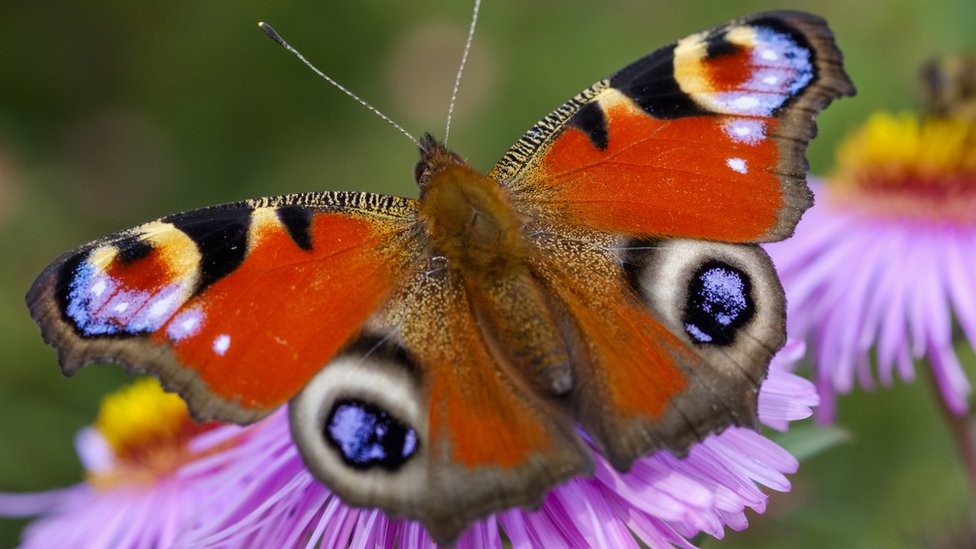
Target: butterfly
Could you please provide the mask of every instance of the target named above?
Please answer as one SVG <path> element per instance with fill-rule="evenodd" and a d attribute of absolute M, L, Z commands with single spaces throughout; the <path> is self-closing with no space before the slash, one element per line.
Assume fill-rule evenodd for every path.
<path fill-rule="evenodd" d="M 594 469 L 593 447 L 621 472 L 650 452 L 664 449 L 683 456 L 692 444 L 731 425 L 757 427 L 757 394 L 770 360 L 785 340 L 784 295 L 773 266 L 758 244 L 787 238 L 813 199 L 806 183 L 805 148 L 815 132 L 814 116 L 835 98 L 855 93 L 825 21 L 799 12 L 770 12 L 736 19 L 661 48 L 583 91 L 531 127 L 486 175 L 428 134 L 419 141 L 418 199 L 357 192 L 313 192 L 255 199 L 175 214 L 91 242 L 61 256 L 42 272 L 26 296 L 30 312 L 68 375 L 90 362 L 109 362 L 155 376 L 185 399 L 194 418 L 247 424 L 287 404 L 292 436 L 310 472 L 348 504 L 419 520 L 440 543 L 451 544 L 472 521 L 510 507 L 536 508 L 551 488 Z"/>

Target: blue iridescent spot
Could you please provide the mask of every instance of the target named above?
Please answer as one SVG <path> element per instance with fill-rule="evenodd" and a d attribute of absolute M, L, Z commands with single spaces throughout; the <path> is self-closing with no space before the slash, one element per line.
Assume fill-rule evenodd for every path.
<path fill-rule="evenodd" d="M 356 400 L 340 400 L 335 403 L 325 422 L 324 434 L 329 443 L 338 450 L 345 463 L 357 469 L 365 469 L 377 467 L 390 471 L 396 470 L 417 452 L 419 443 L 416 431 L 384 410 L 372 404 Z"/>
<path fill-rule="evenodd" d="M 111 319 L 100 318 L 92 312 L 103 309 L 118 290 L 118 285 L 116 281 L 98 271 L 83 259 L 67 274 L 69 278 L 67 300 L 65 307 L 65 313 L 86 336 L 105 335 L 113 335 L 119 332 L 122 328 L 119 323 Z"/>
<path fill-rule="evenodd" d="M 92 265 L 89 261 L 89 254 L 78 256 L 65 264 L 60 273 L 62 284 L 58 297 L 65 316 L 73 322 L 77 330 L 85 337 L 147 334 L 159 330 L 186 300 L 178 282 L 149 289 L 127 287 L 123 281 Z M 129 254 L 125 260 L 138 261 L 138 257 Z"/>
<path fill-rule="evenodd" d="M 807 47 L 798 43 L 792 36 L 769 27 L 763 26 L 756 29 L 758 42 L 765 44 L 765 48 L 760 48 L 758 54 L 760 58 L 757 64 L 775 66 L 787 76 L 786 80 L 790 96 L 794 95 L 806 87 L 814 77 L 814 69 L 811 57 L 811 50 Z M 777 56 L 772 57 L 767 51 L 770 51 Z"/>
<path fill-rule="evenodd" d="M 705 344 L 726 345 L 731 344 L 738 330 L 751 319 L 755 311 L 749 277 L 743 272 L 723 262 L 712 260 L 703 265 L 691 279 L 688 290 L 688 296 L 683 321 L 686 332 L 696 342 Z"/>
<path fill-rule="evenodd" d="M 789 32 L 779 30 L 767 25 L 761 24 L 755 28 L 755 40 L 751 47 L 751 58 L 748 65 L 749 80 L 728 90 L 707 93 L 707 101 L 714 103 L 712 107 L 723 113 L 763 117 L 772 115 L 790 99 L 802 92 L 815 77 L 810 49 L 796 40 Z M 727 42 L 716 41 L 709 44 L 709 48 L 717 51 L 716 56 L 739 51 Z"/>

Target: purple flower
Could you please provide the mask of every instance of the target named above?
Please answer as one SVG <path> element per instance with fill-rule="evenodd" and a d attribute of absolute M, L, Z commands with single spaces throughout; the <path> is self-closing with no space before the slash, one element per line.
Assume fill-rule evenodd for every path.
<path fill-rule="evenodd" d="M 747 526 L 744 510 L 764 511 L 766 498 L 759 485 L 783 492 L 791 487 L 784 474 L 796 472 L 797 461 L 772 441 L 748 429 L 731 428 L 695 446 L 684 460 L 662 451 L 637 461 L 631 471 L 623 475 L 598 456 L 595 477 L 576 479 L 552 491 L 539 511 L 509 510 L 477 523 L 462 535 L 457 547 L 502 547 L 499 527 L 514 547 L 606 546 L 613 547 L 639 547 L 634 536 L 653 547 L 670 546 L 691 547 L 688 539 L 702 532 L 721 539 L 726 526 L 739 531 Z M 200 524 L 181 539 L 189 545 L 220 546 L 275 546 L 370 547 L 428 547 L 434 544 L 419 523 L 400 519 L 391 520 L 379 511 L 349 508 L 311 476 L 288 435 L 287 415 L 282 410 L 263 422 L 262 430 L 231 451 L 240 456 L 218 474 L 217 486 L 224 486 L 225 500 L 235 501 L 218 520 Z M 788 372 L 785 366 L 803 355 L 802 344 L 790 344 L 778 355 L 760 392 L 760 419 L 772 428 L 785 429 L 788 422 L 810 416 L 818 398 L 812 384 Z"/>
<path fill-rule="evenodd" d="M 825 183 L 812 184 L 818 204 L 806 213 L 789 242 L 766 246 L 782 278 L 789 304 L 789 330 L 791 337 L 810 338 L 815 356 L 816 382 L 824 402 L 817 414 L 825 422 L 833 419 L 835 393 L 847 393 L 857 383 L 870 390 L 877 377 L 883 385 L 890 385 L 896 375 L 906 382 L 915 379 L 914 360 L 925 360 L 947 408 L 958 415 L 966 412 L 971 388 L 953 347 L 954 318 L 971 345 L 976 342 L 976 210 L 976 123 L 960 120 L 877 113 L 839 149 L 838 172 Z M 874 369 L 870 352 L 875 351 Z"/>
<path fill-rule="evenodd" d="M 0 514 L 11 516 L 42 515 L 24 531 L 24 547 L 210 546 L 221 547 L 429 547 L 434 544 L 418 522 L 388 518 L 379 511 L 348 507 L 310 475 L 290 438 L 286 410 L 282 410 L 248 428 L 213 427 L 188 439 L 172 429 L 163 439 L 172 455 L 182 456 L 163 468 L 125 461 L 135 455 L 146 456 L 131 441 L 160 450 L 159 437 L 141 436 L 135 425 L 114 426 L 105 420 L 79 434 L 78 450 L 90 478 L 71 488 L 38 494 L 0 495 Z M 785 492 L 791 487 L 784 474 L 796 472 L 798 461 L 766 437 L 747 429 L 731 428 L 696 445 L 683 460 L 663 451 L 637 461 L 630 472 L 622 475 L 598 456 L 595 477 L 575 479 L 551 492 L 538 512 L 511 510 L 476 523 L 461 538 L 457 547 L 502 547 L 501 530 L 514 547 L 605 546 L 638 548 L 637 538 L 651 547 L 692 547 L 688 539 L 702 532 L 721 539 L 727 526 L 737 531 L 746 528 L 745 508 L 763 513 L 767 497 L 759 486 Z M 804 354 L 802 344 L 789 344 L 775 359 L 759 395 L 760 420 L 780 431 L 791 421 L 810 416 L 818 398 L 812 384 L 790 373 L 787 366 Z M 156 417 L 160 413 L 146 400 L 130 402 L 115 412 L 127 417 Z"/>
<path fill-rule="evenodd" d="M 199 425 L 191 420 L 182 401 L 175 395 L 164 393 L 154 379 L 146 378 L 105 399 L 95 426 L 83 429 L 76 438 L 76 449 L 87 474 L 86 481 L 67 488 L 40 493 L 18 494 L 0 494 L 0 516 L 15 517 L 40 516 L 25 528 L 22 537 L 22 548 L 75 547 L 79 548 L 172 547 L 188 528 L 213 521 L 221 508 L 233 503 L 219 499 L 230 493 L 218 493 L 212 481 L 216 472 L 225 466 L 223 459 L 236 438 L 243 440 L 243 430 L 236 426 Z"/>

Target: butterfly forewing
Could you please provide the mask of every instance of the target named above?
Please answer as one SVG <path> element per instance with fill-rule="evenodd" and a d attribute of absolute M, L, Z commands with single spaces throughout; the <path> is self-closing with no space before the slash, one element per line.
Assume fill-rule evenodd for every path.
<path fill-rule="evenodd" d="M 352 335 L 386 297 L 414 254 L 412 201 L 362 193 L 310 193 L 228 204 L 170 216 L 88 244 L 59 258 L 40 275 L 26 298 L 46 341 L 57 348 L 66 374 L 90 362 L 119 362 L 132 370 L 158 375 L 166 386 L 184 396 L 195 418 L 250 422 L 288 401 Z"/>
<path fill-rule="evenodd" d="M 841 58 L 825 21 L 814 16 L 793 12 L 776 12 L 747 17 L 691 36 L 652 53 L 581 93 L 539 122 L 511 148 L 488 175 L 514 191 L 522 210 L 530 215 L 638 237 L 683 237 L 735 242 L 764 242 L 786 238 L 813 199 L 805 183 L 807 142 L 815 134 L 814 115 L 834 98 L 852 94 L 854 90 L 841 65 Z"/>

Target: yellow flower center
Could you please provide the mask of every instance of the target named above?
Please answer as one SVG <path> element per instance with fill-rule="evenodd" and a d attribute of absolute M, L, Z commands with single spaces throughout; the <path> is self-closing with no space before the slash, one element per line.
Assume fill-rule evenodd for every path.
<path fill-rule="evenodd" d="M 190 418 L 184 402 L 176 395 L 164 392 L 155 378 L 143 378 L 103 399 L 94 427 L 111 448 L 116 459 L 115 466 L 109 471 L 89 472 L 89 480 L 95 487 L 108 488 L 123 484 L 149 484 L 183 465 L 200 457 L 188 448 L 188 442 L 196 435 L 212 428 L 217 424 L 198 424 Z"/>
<path fill-rule="evenodd" d="M 838 151 L 838 170 L 832 179 L 832 198 L 841 201 L 856 198 L 859 206 L 894 215 L 971 222 L 976 222 L 976 123 L 959 119 L 937 118 L 922 119 L 912 114 L 874 113 L 861 129 L 847 138 Z"/>
<path fill-rule="evenodd" d="M 178 437 L 188 416 L 185 404 L 177 395 L 164 392 L 155 378 L 142 378 L 131 385 L 105 397 L 102 403 L 94 426 L 117 455 L 124 455 L 149 444 L 170 441 Z"/>

